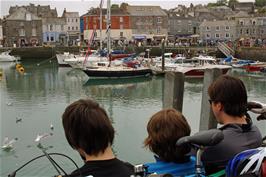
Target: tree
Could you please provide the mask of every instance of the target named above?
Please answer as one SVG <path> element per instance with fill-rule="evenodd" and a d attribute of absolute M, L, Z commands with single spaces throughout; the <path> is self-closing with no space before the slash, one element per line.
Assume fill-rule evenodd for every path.
<path fill-rule="evenodd" d="M 255 4 L 257 7 L 261 7 L 266 6 L 266 0 L 255 0 Z"/>
<path fill-rule="evenodd" d="M 209 3 L 208 2 L 207 7 L 211 7 L 222 6 L 226 6 L 227 4 L 227 0 L 217 0 L 217 2 L 215 3 Z"/>
<path fill-rule="evenodd" d="M 119 5 L 117 4 L 112 4 L 111 9 L 118 9 L 119 7 Z"/>
<path fill-rule="evenodd" d="M 227 0 L 217 0 L 217 4 L 216 2 L 217 6 L 226 6 L 227 4 Z"/>
<path fill-rule="evenodd" d="M 238 0 L 229 0 L 228 5 L 230 8 L 233 8 L 235 4 L 239 3 L 238 2 Z"/>

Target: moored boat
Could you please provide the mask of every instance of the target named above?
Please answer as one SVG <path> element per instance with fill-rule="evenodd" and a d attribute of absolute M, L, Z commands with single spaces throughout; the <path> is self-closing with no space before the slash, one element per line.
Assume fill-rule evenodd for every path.
<path fill-rule="evenodd" d="M 14 62 L 20 60 L 20 58 L 19 57 L 10 55 L 10 51 L 11 52 L 9 49 L 8 51 L 2 52 L 0 55 L 0 62 Z"/>

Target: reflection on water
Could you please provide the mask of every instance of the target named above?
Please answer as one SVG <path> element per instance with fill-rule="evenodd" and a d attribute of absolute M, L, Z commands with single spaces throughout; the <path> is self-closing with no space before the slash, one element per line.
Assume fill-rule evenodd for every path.
<path fill-rule="evenodd" d="M 10 153 L 1 152 L 0 157 L 1 161 L 0 176 L 5 176 L 23 163 L 36 156 L 42 153 L 36 146 L 35 139 L 37 134 L 46 133 L 50 131 L 50 124 L 54 125 L 53 135 L 42 142 L 43 146 L 50 147 L 49 152 L 60 152 L 68 155 L 81 165 L 82 163 L 78 155 L 70 148 L 65 139 L 61 121 L 61 116 L 66 106 L 77 99 L 90 97 L 94 99 L 102 105 L 107 111 L 111 118 L 116 131 L 116 136 L 113 148 L 119 158 L 135 164 L 148 161 L 153 158 L 151 153 L 147 150 L 143 148 L 143 141 L 147 135 L 146 130 L 146 125 L 151 115 L 158 111 L 162 108 L 162 102 L 163 78 L 159 77 L 143 78 L 112 80 L 88 80 L 88 78 L 82 71 L 69 68 L 58 68 L 57 64 L 53 62 L 43 63 L 40 65 L 36 62 L 31 61 L 26 63 L 22 63 L 27 74 L 22 75 L 15 70 L 14 66 L 6 67 L 3 79 L 0 83 L 1 99 L 1 143 L 4 136 L 14 137 L 18 137 L 19 141 L 15 145 L 14 153 Z M 191 126 L 193 132 L 198 131 L 202 88 L 203 84 L 201 79 L 187 79 L 185 83 L 185 88 L 183 110 L 184 114 Z M 265 101 L 266 91 L 265 77 L 252 77 L 232 72 L 232 74 L 241 78 L 245 83 L 251 100 Z M 24 169 L 19 174 L 23 176 L 50 176 L 56 174 L 52 167 L 47 160 L 40 160 Z M 65 168 L 69 172 L 74 169 L 73 164 L 62 158 L 56 158 Z M 261 130 L 265 130 L 265 123 L 259 124 Z M 16 123 L 17 118 L 23 119 L 20 123 Z"/>

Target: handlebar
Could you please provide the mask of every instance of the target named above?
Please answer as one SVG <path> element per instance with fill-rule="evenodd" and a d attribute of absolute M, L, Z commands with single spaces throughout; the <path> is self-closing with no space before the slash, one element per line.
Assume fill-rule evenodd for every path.
<path fill-rule="evenodd" d="M 177 146 L 182 146 L 180 145 L 188 144 L 202 146 L 213 146 L 217 144 L 221 141 L 223 140 L 224 136 L 221 130 L 217 129 L 209 129 L 211 130 L 201 131 L 191 136 L 186 136 L 179 139 L 176 143 Z"/>
<path fill-rule="evenodd" d="M 262 120 L 266 120 L 266 104 L 256 101 L 250 101 L 252 102 L 248 102 L 247 106 L 247 110 L 252 112 L 256 114 L 260 114 L 257 118 L 258 121 Z"/>

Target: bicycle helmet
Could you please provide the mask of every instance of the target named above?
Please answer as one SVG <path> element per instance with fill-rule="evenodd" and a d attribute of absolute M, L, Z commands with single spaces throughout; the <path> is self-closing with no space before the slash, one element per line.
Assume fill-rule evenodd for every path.
<path fill-rule="evenodd" d="M 226 175 L 229 177 L 237 176 L 249 173 L 251 174 L 255 174 L 258 177 L 261 172 L 262 166 L 266 158 L 266 148 L 264 147 L 259 147 L 259 148 L 247 150 L 242 152 L 238 154 L 232 159 L 229 162 L 226 168 Z"/>

